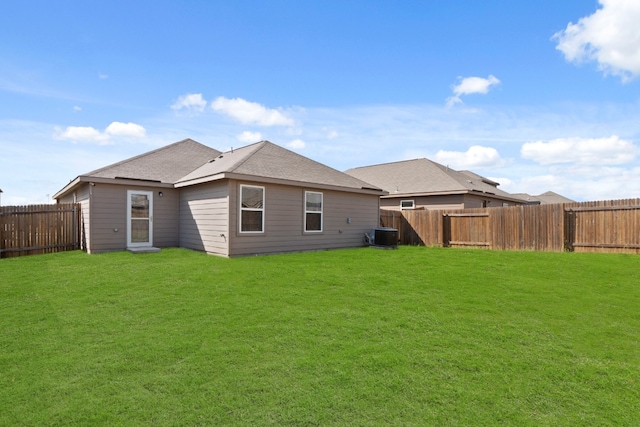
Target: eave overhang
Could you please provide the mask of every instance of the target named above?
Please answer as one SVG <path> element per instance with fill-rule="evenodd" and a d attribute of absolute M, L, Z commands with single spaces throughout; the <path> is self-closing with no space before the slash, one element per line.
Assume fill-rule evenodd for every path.
<path fill-rule="evenodd" d="M 363 194 L 369 194 L 382 196 L 389 193 L 381 189 L 377 189 L 368 187 L 363 187 L 359 188 L 310 182 L 283 179 L 252 175 L 233 173 L 220 173 L 216 174 L 197 178 L 186 181 L 177 182 L 174 187 L 179 188 L 227 179 L 243 181 L 249 181 L 259 183 L 267 183 L 310 188 L 340 191 Z"/>
<path fill-rule="evenodd" d="M 69 193 L 74 190 L 83 183 L 98 183 L 119 185 L 155 187 L 158 188 L 172 188 L 175 186 L 171 183 L 164 183 L 159 181 L 120 177 L 114 178 L 106 178 L 81 175 L 71 181 L 59 191 L 53 195 L 53 199 L 57 199 Z"/>
<path fill-rule="evenodd" d="M 436 196 L 459 195 L 469 194 L 497 199 L 523 204 L 527 201 L 515 197 L 511 197 L 498 194 L 491 192 L 486 192 L 474 190 L 450 190 L 452 191 L 429 192 L 400 193 L 389 193 L 386 195 L 380 197 L 386 199 L 402 198 L 421 197 Z"/>

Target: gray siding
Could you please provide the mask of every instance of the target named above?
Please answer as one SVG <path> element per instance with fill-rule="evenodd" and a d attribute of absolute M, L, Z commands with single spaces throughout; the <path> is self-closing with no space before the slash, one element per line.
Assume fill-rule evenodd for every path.
<path fill-rule="evenodd" d="M 481 196 L 473 194 L 453 194 L 449 195 L 419 196 L 413 197 L 409 196 L 394 198 L 381 198 L 381 209 L 392 210 L 400 210 L 400 204 L 401 200 L 414 200 L 416 209 L 442 210 L 458 209 L 479 208 L 483 208 L 483 202 L 487 202 L 486 207 L 499 207 L 503 206 L 503 200 L 490 196 L 492 195 Z M 516 203 L 509 202 L 509 205 L 515 205 Z"/>
<path fill-rule="evenodd" d="M 153 198 L 154 203 L 153 232 L 153 245 L 160 248 L 171 247 L 179 247 L 179 202 L 180 194 L 178 190 L 164 188 L 164 189 L 155 189 Z M 164 194 L 161 198 L 159 195 L 160 191 Z"/>
<path fill-rule="evenodd" d="M 460 209 L 464 208 L 464 199 L 463 195 L 440 195 L 438 196 L 431 196 L 413 197 L 409 196 L 398 198 L 385 198 L 381 199 L 381 209 L 394 210 L 400 210 L 400 204 L 401 200 L 414 200 L 416 210 L 417 209 Z"/>
<path fill-rule="evenodd" d="M 146 186 L 130 186 L 98 183 L 90 187 L 91 194 L 90 199 L 90 233 L 91 239 L 88 243 L 89 252 L 93 253 L 109 251 L 125 250 L 127 246 L 127 190 L 153 191 L 153 245 L 159 247 L 170 247 L 178 245 L 178 194 L 176 190 L 164 188 L 160 189 Z M 159 191 L 163 191 L 163 197 L 159 197 Z"/>
<path fill-rule="evenodd" d="M 182 247 L 225 256 L 229 255 L 228 245 L 229 233 L 228 185 L 227 181 L 197 185 L 181 189 L 179 206 L 180 226 L 179 245 Z"/>
<path fill-rule="evenodd" d="M 90 253 L 90 246 L 91 238 L 89 230 L 90 230 L 91 219 L 90 210 L 90 195 L 89 184 L 83 184 L 76 192 L 76 201 L 80 203 L 81 209 L 81 235 L 82 249 Z"/>
<path fill-rule="evenodd" d="M 81 248 L 91 254 L 90 245 L 91 240 L 90 229 L 91 219 L 90 212 L 90 194 L 89 183 L 84 184 L 80 185 L 76 191 L 68 194 L 58 200 L 59 203 L 73 203 L 75 202 L 80 204 L 81 212 L 81 225 L 80 223 L 81 231 Z"/>
<path fill-rule="evenodd" d="M 72 193 L 67 194 L 59 199 L 58 203 L 80 203 L 80 233 L 81 249 L 90 253 L 91 253 L 91 236 L 89 232 L 91 224 L 91 209 L 89 183 L 86 183 L 79 186 L 77 190 Z"/>
<path fill-rule="evenodd" d="M 379 197 L 375 195 L 367 195 L 280 185 L 233 181 L 230 183 L 229 212 L 230 243 L 229 250 L 230 256 L 342 248 L 363 246 L 363 234 L 379 224 Z M 263 234 L 241 234 L 238 229 L 239 209 L 237 196 L 239 191 L 240 184 L 260 185 L 265 187 L 265 230 Z M 323 192 L 323 231 L 319 233 L 304 233 L 304 194 L 305 190 L 318 191 Z M 350 223 L 346 222 L 350 218 Z"/>
<path fill-rule="evenodd" d="M 87 199 L 80 201 L 81 211 L 81 248 L 91 254 L 90 248 L 91 238 L 90 231 L 90 205 L 88 197 Z"/>
<path fill-rule="evenodd" d="M 525 203 L 507 202 L 501 199 L 488 196 L 481 196 L 470 194 L 465 196 L 465 208 L 473 208 L 492 207 L 513 206 Z"/>

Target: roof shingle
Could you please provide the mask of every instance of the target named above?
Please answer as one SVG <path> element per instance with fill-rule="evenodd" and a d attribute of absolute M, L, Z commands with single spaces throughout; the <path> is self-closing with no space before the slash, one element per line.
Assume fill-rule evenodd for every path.
<path fill-rule="evenodd" d="M 223 153 L 212 161 L 208 162 L 182 178 L 178 182 L 184 185 L 190 181 L 206 179 L 217 175 L 231 173 L 252 176 L 259 178 L 268 178 L 313 184 L 319 184 L 356 189 L 366 189 L 381 190 L 373 185 L 305 157 L 267 141 L 262 141 L 245 147 Z"/>
<path fill-rule="evenodd" d="M 174 183 L 182 177 L 191 172 L 209 160 L 218 156 L 221 152 L 190 139 L 186 139 L 149 152 L 148 152 L 90 172 L 83 176 L 102 178 L 125 178 L 155 181 L 165 183 Z"/>
<path fill-rule="evenodd" d="M 494 195 L 507 199 L 517 199 L 511 195 L 497 188 L 498 183 L 469 171 L 458 171 L 425 158 L 416 159 L 355 168 L 347 170 L 346 173 L 362 180 L 373 184 L 389 192 L 391 197 L 395 194 L 461 193 L 472 192 L 480 192 Z"/>

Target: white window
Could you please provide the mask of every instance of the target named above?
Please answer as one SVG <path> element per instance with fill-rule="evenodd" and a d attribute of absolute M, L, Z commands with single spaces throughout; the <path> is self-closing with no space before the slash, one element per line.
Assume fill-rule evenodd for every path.
<path fill-rule="evenodd" d="M 240 233 L 260 233 L 264 232 L 264 224 L 265 188 L 260 186 L 242 185 L 240 187 Z"/>
<path fill-rule="evenodd" d="M 401 200 L 400 205 L 401 210 L 409 209 L 413 209 L 415 208 L 415 204 L 414 200 Z"/>
<path fill-rule="evenodd" d="M 321 232 L 323 229 L 323 193 L 317 192 L 305 191 L 305 232 Z"/>

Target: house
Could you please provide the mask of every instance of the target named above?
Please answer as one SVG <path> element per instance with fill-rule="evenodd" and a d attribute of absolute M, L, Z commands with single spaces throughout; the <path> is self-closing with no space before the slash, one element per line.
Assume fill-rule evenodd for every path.
<path fill-rule="evenodd" d="M 514 193 L 513 196 L 518 197 L 525 200 L 526 204 L 550 204 L 571 203 L 575 203 L 575 201 L 556 193 L 552 191 L 548 191 L 539 195 L 532 195 L 525 193 Z"/>
<path fill-rule="evenodd" d="M 381 196 L 381 208 L 391 210 L 418 209 L 454 209 L 519 205 L 525 204 L 525 201 L 497 188 L 499 183 L 469 171 L 458 171 L 425 158 L 354 168 L 345 172 L 356 178 L 371 183 L 389 193 Z"/>
<path fill-rule="evenodd" d="M 82 205 L 82 223 L 85 249 L 90 253 L 121 250 L 148 250 L 165 247 L 181 247 L 229 257 L 247 255 L 363 246 L 363 234 L 379 224 L 379 198 L 384 191 L 365 182 L 266 141 L 222 153 L 189 139 L 101 168 L 77 177 L 53 196 L 59 203 L 78 202 Z"/>

